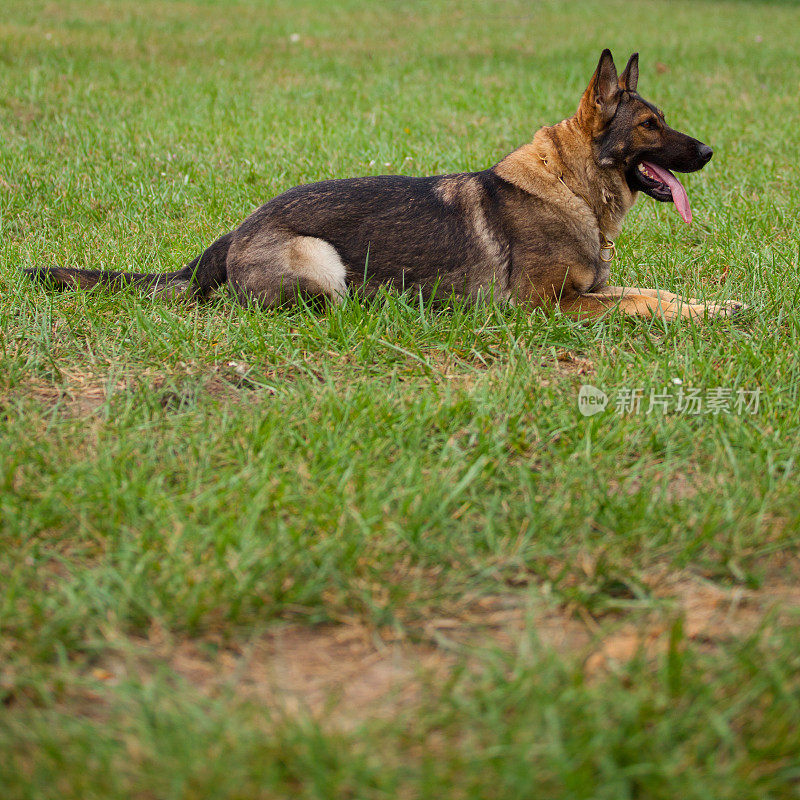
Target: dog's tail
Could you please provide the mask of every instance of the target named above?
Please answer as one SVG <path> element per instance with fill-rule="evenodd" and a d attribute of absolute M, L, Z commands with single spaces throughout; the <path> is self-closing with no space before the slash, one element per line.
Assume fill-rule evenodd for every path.
<path fill-rule="evenodd" d="M 177 292 L 185 291 L 199 297 L 204 297 L 227 281 L 226 261 L 233 233 L 228 233 L 218 239 L 200 255 L 179 271 L 160 274 L 149 274 L 54 267 L 37 268 L 23 270 L 27 275 L 52 287 L 61 289 L 88 288 L 101 284 L 114 291 L 130 285 L 161 292 L 172 290 Z"/>

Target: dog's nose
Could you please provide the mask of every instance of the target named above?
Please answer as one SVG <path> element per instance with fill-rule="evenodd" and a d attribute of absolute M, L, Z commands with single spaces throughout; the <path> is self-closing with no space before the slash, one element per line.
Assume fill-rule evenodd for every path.
<path fill-rule="evenodd" d="M 698 155 L 704 166 L 712 157 L 713 153 L 713 149 L 709 146 L 705 144 L 700 144 L 698 151 Z"/>

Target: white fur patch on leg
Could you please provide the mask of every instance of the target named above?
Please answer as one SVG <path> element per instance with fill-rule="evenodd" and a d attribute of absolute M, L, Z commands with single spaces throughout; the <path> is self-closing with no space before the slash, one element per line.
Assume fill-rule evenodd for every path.
<path fill-rule="evenodd" d="M 346 269 L 336 249 L 329 243 L 319 238 L 298 236 L 289 241 L 288 254 L 288 267 L 293 274 L 316 287 L 336 303 L 345 297 L 347 291 L 346 280 Z"/>

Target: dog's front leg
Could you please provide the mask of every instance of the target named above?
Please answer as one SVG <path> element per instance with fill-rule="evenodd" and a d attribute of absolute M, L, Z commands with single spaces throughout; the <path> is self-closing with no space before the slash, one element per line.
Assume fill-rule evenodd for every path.
<path fill-rule="evenodd" d="M 738 301 L 727 301 L 723 303 L 706 303 L 700 299 L 684 297 L 665 290 L 636 287 L 603 287 L 602 292 L 611 291 L 621 294 L 625 292 L 634 292 L 651 297 L 659 298 L 663 301 L 683 303 L 693 307 L 698 306 L 702 309 L 702 313 L 711 316 L 731 316 L 737 312 L 746 309 L 745 305 Z"/>
<path fill-rule="evenodd" d="M 699 319 L 706 317 L 729 317 L 742 308 L 742 303 L 730 302 L 723 304 L 704 303 L 694 298 L 684 298 L 673 293 L 657 289 L 606 286 L 596 291 L 561 300 L 559 304 L 564 312 L 586 319 L 599 318 L 612 311 L 618 311 L 623 314 L 645 318 L 660 317 L 670 321 L 679 317 Z"/>

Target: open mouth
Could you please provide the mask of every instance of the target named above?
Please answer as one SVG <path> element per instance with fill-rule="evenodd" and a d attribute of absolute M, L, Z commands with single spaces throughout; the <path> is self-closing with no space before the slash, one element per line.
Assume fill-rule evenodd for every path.
<path fill-rule="evenodd" d="M 683 221 L 688 224 L 692 222 L 692 214 L 686 190 L 674 174 L 669 170 L 646 161 L 642 161 L 630 169 L 626 175 L 630 188 L 635 191 L 641 191 L 661 202 L 673 202 Z"/>

